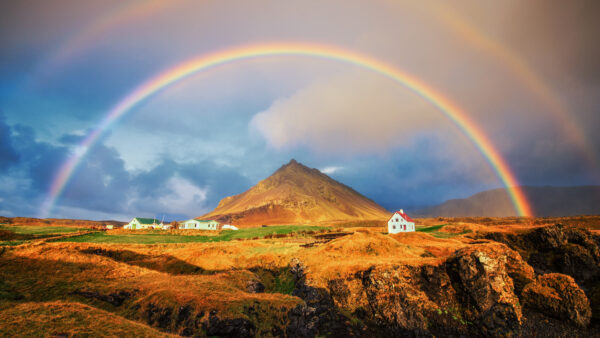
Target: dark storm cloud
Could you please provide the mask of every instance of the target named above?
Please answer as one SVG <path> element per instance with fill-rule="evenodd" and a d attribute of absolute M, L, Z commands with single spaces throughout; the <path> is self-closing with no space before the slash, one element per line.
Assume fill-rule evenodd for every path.
<path fill-rule="evenodd" d="M 7 124 L 6 125 L 5 117 L 0 111 L 0 172 L 2 172 L 12 165 L 18 162 L 19 156 L 13 146 L 11 136 L 11 130 Z"/>
<path fill-rule="evenodd" d="M 208 205 L 215 208 L 217 204 L 222 198 L 240 193 L 250 188 L 252 184 L 248 178 L 240 174 L 239 168 L 224 167 L 208 161 L 204 161 L 199 163 L 182 165 L 179 172 L 184 177 L 201 186 L 208 186 L 212 188 L 208 191 Z"/>
<path fill-rule="evenodd" d="M 389 210 L 395 210 L 401 208 L 413 210 L 426 206 L 439 203 L 458 196 L 465 197 L 479 191 L 483 187 L 499 187 L 500 183 L 483 160 L 473 163 L 461 160 L 461 156 L 449 152 L 446 157 L 439 154 L 449 151 L 452 147 L 445 148 L 444 141 L 434 138 L 424 138 L 409 147 L 393 149 L 384 159 L 367 157 L 355 163 L 351 162 L 347 164 L 348 169 L 340 170 L 330 176 L 353 188 Z M 470 148 L 467 152 L 475 150 Z"/>
<path fill-rule="evenodd" d="M 140 196 L 161 196 L 173 192 L 173 188 L 170 184 L 170 178 L 177 177 L 183 179 L 197 187 L 206 189 L 206 193 L 205 200 L 202 201 L 202 205 L 198 205 L 198 213 L 209 210 L 206 208 L 214 208 L 222 198 L 245 191 L 251 186 L 250 180 L 246 177 L 240 174 L 239 169 L 222 166 L 217 164 L 212 161 L 200 161 L 189 163 L 178 163 L 166 156 L 158 165 L 147 171 L 139 173 L 132 179 L 132 184 L 135 188 L 136 193 Z M 137 207 L 142 208 L 141 203 Z M 200 210 L 201 206 L 204 210 Z"/>
<path fill-rule="evenodd" d="M 115 212 L 124 213 L 127 209 L 127 203 L 128 191 L 130 187 L 131 176 L 125 169 L 124 163 L 115 149 L 101 144 L 95 146 L 91 152 L 85 156 L 82 162 L 71 179 L 65 190 L 64 199 L 66 203 L 83 208 L 110 213 Z"/>
<path fill-rule="evenodd" d="M 109 214 L 128 215 L 155 215 L 159 213 L 168 213 L 167 219 L 197 216 L 207 211 L 209 206 L 214 208 L 220 199 L 231 194 L 241 192 L 250 186 L 248 179 L 240 175 L 238 170 L 221 166 L 209 161 L 202 161 L 180 164 L 165 156 L 149 170 L 132 172 L 127 171 L 123 160 L 117 150 L 100 142 L 85 156 L 69 180 L 62 195 L 57 202 L 57 206 L 81 209 Z M 32 128 L 20 125 L 10 126 L 0 119 L 0 150 L 4 155 L 1 162 L 4 168 L 10 167 L 11 171 L 3 177 L 0 205 L 0 210 L 10 211 L 14 215 L 36 216 L 39 208 L 51 185 L 59 168 L 80 143 L 82 135 L 65 134 L 59 138 L 61 145 L 55 145 L 37 140 L 36 134 Z M 198 194 L 193 200 L 184 195 L 189 192 Z"/>
<path fill-rule="evenodd" d="M 48 190 L 55 173 L 68 156 L 68 147 L 56 146 L 46 142 L 38 141 L 35 132 L 31 127 L 20 125 L 12 126 L 12 132 L 13 136 L 12 141 L 21 156 L 21 160 L 18 165 L 20 170 L 27 172 L 27 177 L 31 179 L 33 190 L 39 192 L 44 192 Z"/>

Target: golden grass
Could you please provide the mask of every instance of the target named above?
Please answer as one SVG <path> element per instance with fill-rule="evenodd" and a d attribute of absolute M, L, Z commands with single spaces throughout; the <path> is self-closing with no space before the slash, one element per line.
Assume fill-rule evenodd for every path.
<path fill-rule="evenodd" d="M 283 293 L 252 294 L 247 291 L 248 283 L 262 278 L 256 269 L 282 271 L 295 257 L 305 264 L 309 284 L 326 288 L 330 279 L 345 278 L 374 266 L 381 271 L 388 270 L 401 280 L 410 273 L 410 266 L 438 265 L 456 250 L 470 245 L 473 240 L 465 236 L 438 238 L 419 232 L 389 235 L 381 233 L 386 229 L 372 227 L 344 228 L 351 234 L 309 247 L 301 246 L 318 240 L 309 236 L 295 236 L 265 239 L 207 243 L 141 244 L 75 243 L 31 243 L 4 249 L 0 254 L 0 330 L 4 336 L 64 333 L 68 335 L 158 336 L 159 332 L 145 324 L 144 311 L 152 306 L 176 308 L 187 305 L 193 314 L 205 320 L 210 311 L 217 310 L 219 317 L 247 318 L 246 307 L 251 306 L 267 314 L 260 318 L 275 318 L 282 323 L 286 310 L 303 302 L 299 298 Z M 458 235 L 469 229 L 474 234 L 490 231 L 518 232 L 538 225 L 485 225 L 465 222 L 447 225 L 439 230 Z M 120 306 L 115 306 L 101 300 L 82 296 L 77 291 L 91 292 L 106 295 L 123 290 L 133 295 Z M 178 328 L 170 324 L 166 329 L 177 332 Z M 72 325 L 73 332 L 68 330 L 75 320 L 82 323 Z M 91 319 L 98 317 L 98 322 L 90 323 Z M 262 325 L 271 325 L 266 320 Z"/>
<path fill-rule="evenodd" d="M 78 303 L 55 301 L 57 302 L 25 303 L 17 304 L 10 308 L 0 311 L 0 335 L 6 337 L 39 337 L 60 336 L 75 337 L 95 337 L 99 336 L 108 337 L 174 337 L 176 336 L 164 333 L 145 325 L 124 318 L 106 311 L 83 304 Z"/>

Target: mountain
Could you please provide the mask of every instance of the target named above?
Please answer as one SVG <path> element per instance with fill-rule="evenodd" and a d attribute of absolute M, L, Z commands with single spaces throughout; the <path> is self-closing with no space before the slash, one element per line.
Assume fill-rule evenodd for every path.
<path fill-rule="evenodd" d="M 532 206 L 533 211 L 536 216 L 564 216 L 581 215 L 600 214 L 600 186 L 550 187 L 552 186 L 536 187 L 522 187 Z M 487 216 L 492 217 L 513 216 L 517 215 L 505 189 L 494 189 L 478 193 L 465 199 L 455 199 L 449 200 L 439 205 L 423 209 L 415 212 L 415 216 L 426 217 L 433 217 L 442 216 L 449 217 L 472 216 Z"/>
<path fill-rule="evenodd" d="M 204 219 L 216 219 L 223 223 L 231 223 L 236 225 L 257 226 L 264 224 L 301 224 L 326 222 L 374 220 L 385 220 L 391 215 L 388 211 L 374 202 L 349 187 L 334 180 L 316 169 L 311 169 L 292 159 L 288 164 L 284 165 L 269 177 L 261 181 L 255 186 L 243 193 L 222 199 L 216 209 L 211 212 L 200 217 Z"/>

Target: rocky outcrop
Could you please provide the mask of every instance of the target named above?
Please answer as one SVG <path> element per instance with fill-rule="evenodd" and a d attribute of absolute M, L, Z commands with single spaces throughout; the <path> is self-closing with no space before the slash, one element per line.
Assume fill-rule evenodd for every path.
<path fill-rule="evenodd" d="M 441 336 L 449 335 L 488 336 L 509 336 L 513 335 L 552 334 L 550 327 L 557 332 L 575 332 L 579 335 L 589 335 L 588 326 L 591 313 L 586 296 L 569 276 L 555 274 L 536 278 L 533 268 L 523 261 L 519 253 L 500 243 L 475 244 L 459 250 L 440 265 L 408 266 L 375 266 L 347 277 L 328 281 L 328 290 L 336 306 L 352 314 L 357 320 L 366 325 L 369 332 L 382 335 Z M 551 288 L 562 294 L 559 302 L 544 292 L 537 292 L 545 288 Z M 544 327 L 534 322 L 552 320 L 552 326 Z M 558 321 L 557 317 L 567 318 L 571 321 Z M 523 308 L 522 304 L 527 304 L 527 309 Z M 527 316 L 536 319 L 530 321 Z"/>
<path fill-rule="evenodd" d="M 556 318 L 569 320 L 576 325 L 582 327 L 589 325 L 591 317 L 591 309 L 590 304 L 585 294 L 575 282 L 573 278 L 562 274 L 553 273 L 539 276 L 536 281 L 526 286 L 523 292 L 524 304 L 528 307 L 535 309 L 546 315 Z"/>
<path fill-rule="evenodd" d="M 590 288 L 600 280 L 600 254 L 599 239 L 593 235 L 586 229 L 571 227 L 566 227 L 559 224 L 536 229 L 521 235 L 494 233 L 486 234 L 485 238 L 504 243 L 515 250 L 519 251 L 529 265 L 533 267 L 538 274 L 557 272 L 572 276 L 580 286 L 585 289 Z"/>
<path fill-rule="evenodd" d="M 328 289 L 337 307 L 342 308 L 367 325 L 371 332 L 388 335 L 473 335 L 502 336 L 519 333 L 523 315 L 519 299 L 523 285 L 531 282 L 535 279 L 533 269 L 524 262 L 518 253 L 501 244 L 478 244 L 457 251 L 444 263 L 440 265 L 408 266 L 375 266 L 347 277 L 329 281 Z"/>
<path fill-rule="evenodd" d="M 203 329 L 207 336 L 232 337 L 254 337 L 256 332 L 256 327 L 252 322 L 245 318 L 221 319 L 216 315 L 216 312 L 211 312 L 208 320 L 202 323 Z"/>
<path fill-rule="evenodd" d="M 587 229 L 565 226 L 558 224 L 557 225 L 540 228 L 518 235 L 514 234 L 492 233 L 486 234 L 484 238 L 504 243 L 520 253 L 528 264 L 532 266 L 537 274 L 560 273 L 571 276 L 577 284 L 585 293 L 591 304 L 592 312 L 592 324 L 599 328 L 600 318 L 600 236 L 594 235 Z"/>
<path fill-rule="evenodd" d="M 290 263 L 290 273 L 294 276 L 295 287 L 291 295 L 301 298 L 305 303 L 293 308 L 288 314 L 288 322 L 286 333 L 288 337 L 313 337 L 320 333 L 339 334 L 346 336 L 349 335 L 356 335 L 352 326 L 346 325 L 345 321 L 339 313 L 335 306 L 332 298 L 330 294 L 326 289 L 309 286 L 306 281 L 305 267 L 302 262 L 297 259 L 293 259 Z"/>
<path fill-rule="evenodd" d="M 518 332 L 522 319 L 522 313 L 520 304 L 511 275 L 520 281 L 533 280 L 533 269 L 522 262 L 519 254 L 503 245 L 475 245 L 458 251 L 448 259 L 448 270 L 457 292 L 458 300 L 465 309 L 465 317 L 480 324 L 481 333 L 488 335 L 504 335 L 514 332 Z"/>

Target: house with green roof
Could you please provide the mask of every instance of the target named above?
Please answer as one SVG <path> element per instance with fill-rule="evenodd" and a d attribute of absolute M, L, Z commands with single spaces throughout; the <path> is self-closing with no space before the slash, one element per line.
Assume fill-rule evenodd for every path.
<path fill-rule="evenodd" d="M 218 222 L 214 220 L 209 220 L 189 219 L 191 220 L 184 221 L 180 223 L 180 229 L 187 229 L 208 230 L 218 230 L 219 226 L 219 222 Z"/>
<path fill-rule="evenodd" d="M 152 218 L 144 218 L 136 217 L 128 224 L 124 226 L 124 229 L 132 229 L 134 230 L 141 229 L 158 228 L 156 227 L 162 228 L 163 225 L 162 222 L 156 219 Z"/>

